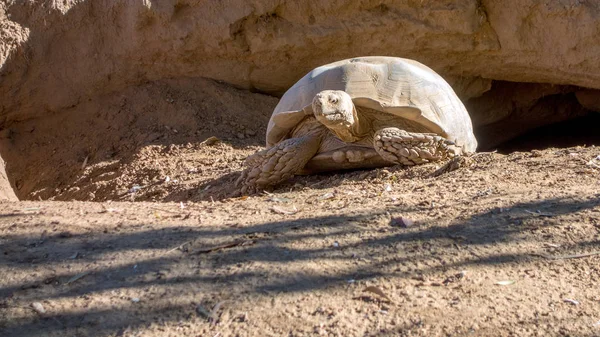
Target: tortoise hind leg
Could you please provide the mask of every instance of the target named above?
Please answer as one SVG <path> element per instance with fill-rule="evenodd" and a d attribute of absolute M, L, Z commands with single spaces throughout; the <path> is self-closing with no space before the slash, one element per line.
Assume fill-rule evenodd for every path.
<path fill-rule="evenodd" d="M 409 132 L 396 128 L 384 128 L 375 132 L 374 143 L 374 148 L 380 154 L 382 158 L 390 162 L 410 166 L 452 158 L 461 154 L 462 150 L 452 142 L 436 134 L 430 133 L 417 133 Z"/>
<path fill-rule="evenodd" d="M 245 162 L 247 167 L 242 173 L 240 177 L 237 181 L 237 184 L 242 184 L 241 191 L 242 194 L 251 194 L 267 187 L 276 185 L 290 178 L 300 171 L 313 156 L 318 152 L 321 142 L 322 137 L 313 133 L 301 137 L 288 139 L 268 149 L 256 153 L 248 157 Z"/>

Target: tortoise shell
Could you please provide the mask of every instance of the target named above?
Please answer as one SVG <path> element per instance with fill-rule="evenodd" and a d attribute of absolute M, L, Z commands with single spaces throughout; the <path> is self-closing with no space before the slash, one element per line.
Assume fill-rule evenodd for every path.
<path fill-rule="evenodd" d="M 267 147 L 271 147 L 287 138 L 291 130 L 307 116 L 312 114 L 311 104 L 316 94 L 323 90 L 343 90 L 351 96 L 355 106 L 373 109 L 414 121 L 460 146 L 466 152 L 474 152 L 478 144 L 474 136 L 470 117 L 466 109 L 449 84 L 439 75 L 428 67 L 416 61 L 402 58 L 373 56 L 348 59 L 318 67 L 304 76 L 285 93 L 274 110 L 268 125 L 266 140 Z"/>

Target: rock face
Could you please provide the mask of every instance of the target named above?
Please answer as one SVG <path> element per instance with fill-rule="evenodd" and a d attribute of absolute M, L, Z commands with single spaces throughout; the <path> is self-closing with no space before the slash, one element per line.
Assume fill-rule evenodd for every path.
<path fill-rule="evenodd" d="M 0 201 L 6 200 L 10 200 L 12 201 L 17 200 L 17 197 L 16 197 L 7 177 L 5 169 L 5 164 L 1 157 L 0 159 Z"/>
<path fill-rule="evenodd" d="M 245 88 L 279 94 L 314 67 L 337 60 L 361 55 L 386 55 L 412 58 L 428 65 L 455 84 L 459 93 L 474 96 L 489 88 L 489 80 L 565 84 L 600 89 L 600 19 L 600 3 L 593 1 L 490 0 L 336 1 L 216 0 L 62 1 L 13 1 L 0 7 L 4 45 L 0 61 L 4 61 L 0 94 L 11 99 L 0 102 L 0 120 L 22 119 L 72 106 L 89 96 L 149 80 L 185 76 L 213 78 Z"/>
<path fill-rule="evenodd" d="M 158 79 L 184 77 L 207 77 L 248 89 L 279 95 L 312 68 L 334 61 L 357 56 L 374 55 L 400 56 L 417 60 L 431 67 L 447 79 L 463 99 L 479 96 L 490 89 L 494 80 L 570 85 L 600 90 L 600 3 L 596 1 L 534 0 L 412 0 L 404 1 L 362 0 L 255 0 L 135 0 L 123 1 L 100 0 L 30 1 L 7 0 L 0 3 L 0 98 L 0 129 L 7 128 L 11 123 L 69 109 L 92 97 Z M 598 107 L 597 100 L 581 94 L 587 105 Z"/>

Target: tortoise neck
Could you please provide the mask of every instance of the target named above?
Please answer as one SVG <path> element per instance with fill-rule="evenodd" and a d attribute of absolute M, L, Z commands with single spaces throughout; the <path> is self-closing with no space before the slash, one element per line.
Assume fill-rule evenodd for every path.
<path fill-rule="evenodd" d="M 361 139 L 368 135 L 372 127 L 372 122 L 370 118 L 364 114 L 359 114 L 359 110 L 355 106 L 353 110 L 354 118 L 355 123 L 351 126 L 350 131 L 351 134 L 358 139 Z"/>

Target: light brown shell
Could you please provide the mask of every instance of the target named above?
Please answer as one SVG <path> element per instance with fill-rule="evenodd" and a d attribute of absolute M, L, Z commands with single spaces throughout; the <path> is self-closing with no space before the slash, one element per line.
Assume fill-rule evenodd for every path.
<path fill-rule="evenodd" d="M 428 67 L 416 61 L 402 58 L 373 56 L 349 59 L 336 62 L 316 68 L 302 78 L 284 94 L 272 115 L 268 125 L 266 140 L 267 147 L 273 146 L 286 138 L 291 130 L 307 115 L 312 114 L 311 104 L 315 95 L 323 90 L 343 90 L 351 96 L 355 105 L 375 109 L 415 121 L 425 126 L 434 132 L 453 141 L 467 152 L 474 152 L 478 144 L 474 136 L 470 116 L 462 103 L 448 83 L 440 76 Z"/>

